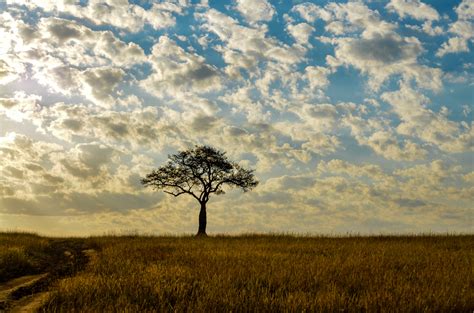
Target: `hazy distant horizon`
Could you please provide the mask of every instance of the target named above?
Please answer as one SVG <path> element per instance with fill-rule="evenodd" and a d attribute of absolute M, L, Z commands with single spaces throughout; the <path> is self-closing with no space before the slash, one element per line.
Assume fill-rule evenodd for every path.
<path fill-rule="evenodd" d="M 260 183 L 251 193 L 232 192 L 212 197 L 208 205 L 208 233 L 248 233 L 349 234 L 474 233 L 474 114 L 474 2 L 469 0 L 441 1 L 252 1 L 248 0 L 208 1 L 107 1 L 89 0 L 76 5 L 63 1 L 42 1 L 6 0 L 0 7 L 0 231 L 17 229 L 59 236 L 84 236 L 124 230 L 158 234 L 195 234 L 199 207 L 192 197 L 175 197 L 141 187 L 140 178 L 166 161 L 167 155 L 202 143 L 227 152 L 227 157 L 253 169 Z"/>

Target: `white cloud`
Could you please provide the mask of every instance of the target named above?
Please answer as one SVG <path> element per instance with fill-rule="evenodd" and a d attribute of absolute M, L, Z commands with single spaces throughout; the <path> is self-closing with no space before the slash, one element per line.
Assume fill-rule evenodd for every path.
<path fill-rule="evenodd" d="M 29 74 L 41 84 L 49 87 L 51 91 L 58 92 L 70 96 L 79 94 L 100 105 L 113 105 L 114 88 L 124 79 L 124 72 L 120 67 L 129 68 L 146 60 L 143 49 L 133 42 L 126 43 L 118 39 L 111 31 L 94 31 L 76 22 L 58 18 L 50 17 L 40 19 L 37 25 L 28 25 L 19 20 L 10 23 L 7 29 L 7 33 L 15 38 L 14 44 L 9 45 L 8 52 L 16 57 L 7 59 L 1 63 L 4 74 L 3 80 L 9 82 L 20 77 L 17 75 L 28 68 Z M 12 73 L 16 69 L 16 73 Z"/>
<path fill-rule="evenodd" d="M 446 42 L 444 42 L 436 54 L 438 57 L 442 57 L 446 54 L 450 53 L 469 52 L 469 50 L 467 42 L 465 39 L 458 37 L 452 37 Z"/>
<path fill-rule="evenodd" d="M 261 73 L 254 71 L 261 62 L 280 62 L 282 67 L 287 68 L 292 66 L 302 61 L 306 50 L 301 47 L 293 46 L 291 47 L 266 36 L 267 29 L 263 26 L 254 27 L 245 27 L 241 25 L 234 19 L 214 9 L 210 9 L 204 13 L 200 13 L 196 14 L 197 18 L 203 22 L 202 29 L 206 30 L 217 35 L 225 45 L 217 48 L 216 50 L 221 53 L 227 65 L 226 70 L 227 74 L 232 77 L 240 77 L 240 69 L 247 70 L 252 77 Z"/>
<path fill-rule="evenodd" d="M 186 51 L 169 38 L 165 36 L 161 36 L 158 42 L 153 46 L 151 55 L 149 57 L 149 61 L 153 68 L 153 73 L 144 80 L 141 81 L 141 85 L 149 92 L 155 95 L 160 96 L 172 93 L 193 90 L 199 93 L 221 88 L 221 72 L 215 67 L 206 63 L 204 57 Z"/>
<path fill-rule="evenodd" d="M 35 95 L 27 95 L 23 92 L 19 91 L 15 92 L 13 97 L 4 98 L 0 98 L 0 112 L 6 115 L 10 119 L 18 122 L 22 122 L 23 120 L 28 118 L 30 114 L 31 114 L 39 109 L 37 102 L 41 100 L 41 96 Z"/>
<path fill-rule="evenodd" d="M 294 37 L 297 43 L 304 44 L 308 44 L 311 34 L 313 33 L 315 29 L 311 26 L 305 23 L 300 23 L 295 25 L 291 24 L 290 23 L 287 27 L 288 32 Z"/>
<path fill-rule="evenodd" d="M 20 74 L 25 71 L 24 67 L 21 63 L 15 62 L 14 57 L 6 55 L 1 55 L 0 58 L 0 85 L 5 85 L 16 80 L 20 78 Z"/>
<path fill-rule="evenodd" d="M 77 17 L 86 19 L 97 25 L 110 25 L 128 30 L 132 32 L 139 32 L 146 24 L 150 25 L 155 29 L 160 29 L 174 26 L 176 22 L 175 14 L 182 14 L 184 7 L 180 2 L 176 2 L 154 3 L 148 11 L 138 5 L 132 4 L 125 0 L 89 0 L 86 5 L 81 5 L 77 3 L 66 0 L 56 1 L 42 1 L 14 0 L 7 0 L 8 4 L 26 5 L 28 8 L 33 9 L 38 7 L 50 12 L 59 12 L 73 15 Z"/>
<path fill-rule="evenodd" d="M 471 0 L 463 0 L 458 6 L 455 10 L 457 14 L 460 19 L 470 19 L 474 18 L 474 2 Z"/>
<path fill-rule="evenodd" d="M 458 19 L 450 23 L 448 15 L 416 0 L 394 1 L 380 5 L 370 1 L 328 2 L 318 5 L 309 2 L 297 4 L 288 12 L 280 12 L 281 1 L 234 1 L 218 12 L 214 2 L 203 1 L 195 6 L 188 0 L 165 1 L 139 5 L 124 0 L 58 1 L 9 1 L 0 17 L 0 98 L 0 228 L 52 219 L 29 216 L 62 215 L 54 220 L 59 232 L 69 227 L 87 232 L 123 227 L 144 229 L 149 226 L 179 232 L 195 228 L 188 209 L 196 207 L 190 198 L 166 198 L 162 193 L 143 190 L 139 178 L 165 161 L 167 154 L 205 143 L 226 151 L 228 156 L 244 166 L 254 168 L 261 183 L 254 192 L 243 195 L 231 192 L 225 197 L 213 198 L 210 231 L 325 231 L 330 232 L 375 231 L 465 230 L 473 227 L 467 223 L 473 200 L 472 167 L 466 158 L 473 149 L 474 133 L 468 102 L 458 100 L 470 81 L 468 63 L 463 73 L 441 71 L 447 64 L 434 62 L 430 57 L 434 46 L 439 43 L 438 55 L 468 50 L 472 40 L 472 1 L 463 1 L 456 9 Z M 356 89 L 350 84 L 367 77 L 370 88 Z M 435 36 L 449 32 L 450 37 L 443 43 L 420 32 Z M 441 77 L 452 84 L 442 90 Z M 340 67 L 351 67 L 344 78 Z M 436 99 L 448 99 L 446 103 L 435 103 Z"/>
<path fill-rule="evenodd" d="M 323 88 L 329 85 L 329 81 L 328 76 L 331 72 L 331 70 L 330 69 L 319 66 L 309 66 L 305 68 L 305 70 L 304 76 L 308 80 L 309 84 L 309 85 L 312 89 Z"/>
<path fill-rule="evenodd" d="M 403 140 L 401 143 L 393 133 L 385 131 L 379 131 L 372 134 L 367 138 L 359 137 L 357 138 L 360 144 L 365 144 L 374 150 L 378 154 L 383 156 L 387 159 L 402 161 L 401 160 L 411 161 L 423 159 L 427 156 L 427 151 L 420 147 L 420 146 L 409 140 Z"/>
<path fill-rule="evenodd" d="M 308 22 L 311 23 L 315 22 L 315 20 L 319 18 L 325 21 L 327 21 L 331 19 L 331 13 L 320 7 L 312 3 L 307 2 L 295 5 L 292 9 L 293 12 L 297 12 L 300 16 Z"/>
<path fill-rule="evenodd" d="M 112 64 L 119 66 L 129 67 L 134 64 L 143 62 L 145 58 L 144 52 L 142 48 L 133 42 L 126 43 L 119 39 L 111 31 L 94 31 L 87 27 L 69 20 L 54 18 L 42 18 L 38 24 L 38 31 L 41 37 L 37 37 L 34 43 L 28 46 L 32 50 L 38 47 L 39 52 L 48 54 L 64 60 L 66 64 L 74 65 L 79 67 Z"/>
<path fill-rule="evenodd" d="M 468 42 L 474 42 L 474 3 L 470 0 L 463 0 L 456 9 L 456 12 L 459 18 L 449 26 L 449 32 L 455 36 L 448 39 L 448 41 L 443 43 L 441 47 L 438 50 L 436 54 L 439 58 L 449 53 L 469 52 Z"/>
<path fill-rule="evenodd" d="M 95 100 L 99 103 L 104 103 L 109 104 L 114 103 L 113 91 L 115 90 L 117 85 L 121 82 L 125 72 L 118 68 L 102 67 L 98 68 L 89 69 L 81 73 L 81 77 L 83 88 L 86 98 L 91 98 L 89 99 Z"/>
<path fill-rule="evenodd" d="M 382 84 L 391 76 L 397 74 L 402 74 L 407 80 L 414 79 L 422 87 L 436 90 L 440 89 L 442 85 L 441 78 L 442 70 L 417 64 L 417 59 L 423 50 L 421 43 L 416 37 L 402 37 L 394 33 L 387 33 L 385 34 L 373 34 L 369 37 L 356 39 L 348 38 L 343 38 L 334 40 L 336 44 L 335 58 L 330 57 L 326 58 L 330 65 L 336 66 L 345 65 L 351 65 L 369 75 L 369 85 L 375 90 L 379 89 Z"/>
<path fill-rule="evenodd" d="M 237 0 L 236 8 L 250 23 L 254 23 L 262 21 L 270 21 L 275 14 L 275 10 L 273 6 L 266 0 Z"/>
<path fill-rule="evenodd" d="M 469 151 L 473 149 L 473 135 L 472 126 L 468 126 L 468 128 L 462 131 L 460 124 L 449 120 L 442 111 L 435 113 L 424 106 L 429 102 L 428 98 L 404 84 L 402 84 L 399 91 L 390 92 L 386 92 L 382 94 L 381 98 L 391 104 L 395 113 L 401 118 L 401 122 L 397 127 L 397 132 L 407 136 L 415 136 L 427 142 L 434 144 L 441 149 L 450 152 L 456 152 Z"/>
<path fill-rule="evenodd" d="M 438 12 L 432 7 L 430 5 L 426 4 L 419 0 L 391 0 L 386 6 L 390 11 L 395 12 L 402 18 L 406 16 L 410 16 L 415 19 L 422 20 L 438 20 L 439 16 Z"/>
<path fill-rule="evenodd" d="M 382 20 L 378 12 L 370 9 L 364 4 L 360 2 L 337 3 L 331 2 L 324 7 L 324 10 L 330 14 L 329 18 L 325 19 L 327 31 L 334 31 L 336 35 L 344 35 L 355 32 L 362 31 L 362 37 L 367 38 L 371 38 L 377 35 L 391 33 L 395 30 L 396 25 Z"/>
<path fill-rule="evenodd" d="M 444 32 L 445 32 L 441 26 L 433 26 L 433 25 L 432 21 L 428 20 L 423 23 L 422 26 L 414 25 L 406 25 L 406 27 L 417 31 L 423 32 L 431 36 L 435 36 L 444 34 Z"/>

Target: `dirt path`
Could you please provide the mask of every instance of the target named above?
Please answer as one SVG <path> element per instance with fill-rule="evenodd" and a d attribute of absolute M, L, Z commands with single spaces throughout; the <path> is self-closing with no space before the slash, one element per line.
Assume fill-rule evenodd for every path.
<path fill-rule="evenodd" d="M 17 278 L 4 283 L 0 285 L 0 313 L 7 312 L 37 312 L 40 307 L 47 301 L 51 292 L 50 287 L 55 281 L 63 277 L 72 276 L 84 269 L 87 263 L 94 263 L 97 259 L 97 254 L 95 250 L 91 249 L 86 249 L 81 245 L 76 245 L 66 242 L 61 242 L 56 245 L 56 249 L 52 250 L 56 257 L 57 262 L 51 265 L 50 272 L 37 275 L 30 275 Z"/>
<path fill-rule="evenodd" d="M 13 306 L 8 309 L 8 312 L 15 313 L 30 313 L 37 312 L 39 309 L 48 299 L 50 292 L 42 292 L 29 296 L 25 297 L 15 302 Z"/>
<path fill-rule="evenodd" d="M 32 289 L 37 284 L 43 280 L 47 278 L 48 274 L 40 274 L 38 275 L 30 275 L 17 278 L 0 285 L 0 312 L 5 311 L 10 307 L 13 300 L 14 295 L 21 293 L 23 289 L 24 290 Z"/>

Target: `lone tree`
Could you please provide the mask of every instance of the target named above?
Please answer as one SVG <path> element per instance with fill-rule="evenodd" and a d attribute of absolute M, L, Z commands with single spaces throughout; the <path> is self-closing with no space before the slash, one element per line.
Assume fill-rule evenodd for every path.
<path fill-rule="evenodd" d="M 199 226 L 197 235 L 206 235 L 207 216 L 206 213 L 206 205 L 212 193 L 219 194 L 225 194 L 223 186 L 237 187 L 246 192 L 257 186 L 258 182 L 255 178 L 253 170 L 245 169 L 240 166 L 235 162 L 228 160 L 224 152 L 220 151 L 208 146 L 195 146 L 194 149 L 183 151 L 173 155 L 168 156 L 169 160 L 166 164 L 148 174 L 140 182 L 146 187 L 150 186 L 156 189 L 161 189 L 166 193 L 170 194 L 176 197 L 184 194 L 188 194 L 194 197 L 200 203 Z"/>

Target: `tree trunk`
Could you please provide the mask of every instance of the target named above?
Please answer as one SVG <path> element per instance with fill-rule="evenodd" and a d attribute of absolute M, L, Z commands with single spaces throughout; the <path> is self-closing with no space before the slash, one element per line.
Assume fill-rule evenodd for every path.
<path fill-rule="evenodd" d="M 199 216 L 199 226 L 197 236 L 207 236 L 206 231 L 207 220 L 206 209 L 206 202 L 201 202 L 201 206 Z"/>

